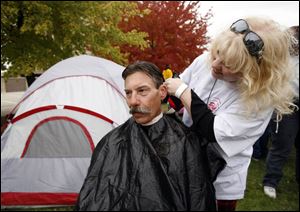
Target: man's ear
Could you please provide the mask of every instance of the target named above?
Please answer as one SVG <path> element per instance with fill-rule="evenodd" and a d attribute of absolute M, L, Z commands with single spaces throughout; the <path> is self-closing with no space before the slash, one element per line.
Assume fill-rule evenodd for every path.
<path fill-rule="evenodd" d="M 159 91 L 161 100 L 164 100 L 166 97 L 168 93 L 167 92 L 167 88 L 163 83 L 161 86 L 160 84 Z"/>

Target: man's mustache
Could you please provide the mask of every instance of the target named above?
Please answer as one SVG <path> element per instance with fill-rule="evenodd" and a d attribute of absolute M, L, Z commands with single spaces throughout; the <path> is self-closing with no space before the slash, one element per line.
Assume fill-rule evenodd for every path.
<path fill-rule="evenodd" d="M 137 113 L 147 114 L 151 113 L 151 110 L 147 108 L 141 107 L 131 107 L 129 111 L 130 114 Z"/>

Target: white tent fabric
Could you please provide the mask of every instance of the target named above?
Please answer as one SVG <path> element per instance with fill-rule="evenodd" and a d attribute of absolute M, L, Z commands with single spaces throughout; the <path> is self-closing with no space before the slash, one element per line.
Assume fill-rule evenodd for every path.
<path fill-rule="evenodd" d="M 128 108 L 124 95 L 124 84 L 121 74 L 125 67 L 101 58 L 85 55 L 81 55 L 61 61 L 42 74 L 27 90 L 21 100 L 11 113 L 15 115 L 1 137 L 1 207 L 16 206 L 59 205 L 74 205 L 88 168 L 92 152 L 102 137 L 115 127 L 125 122 L 129 117 Z"/>

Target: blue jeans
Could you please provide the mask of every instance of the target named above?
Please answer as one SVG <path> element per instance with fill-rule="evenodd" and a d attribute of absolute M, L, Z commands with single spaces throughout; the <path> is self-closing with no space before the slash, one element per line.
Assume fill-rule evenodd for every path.
<path fill-rule="evenodd" d="M 270 124 L 269 124 L 266 129 L 263 135 L 257 140 L 253 146 L 253 152 L 252 157 L 258 159 L 266 157 L 268 153 L 268 143 L 271 133 L 271 131 Z"/>
<path fill-rule="evenodd" d="M 294 144 L 296 147 L 296 179 L 299 180 L 299 172 L 298 161 L 299 163 L 298 146 L 300 144 L 295 143 L 300 141 L 296 137 L 299 131 L 299 110 L 291 115 L 283 116 L 282 120 L 279 123 L 278 133 L 275 133 L 276 127 L 276 123 L 271 119 L 272 138 L 271 136 L 272 141 L 272 145 L 269 151 L 266 162 L 266 173 L 263 179 L 263 186 L 270 186 L 276 189 L 283 175 L 282 171 L 284 166 L 287 160 Z"/>

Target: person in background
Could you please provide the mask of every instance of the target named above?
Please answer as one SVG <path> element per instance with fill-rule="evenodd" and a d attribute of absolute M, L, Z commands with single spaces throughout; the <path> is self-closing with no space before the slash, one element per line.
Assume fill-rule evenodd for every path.
<path fill-rule="evenodd" d="M 250 163 L 254 144 L 264 132 L 275 109 L 279 121 L 283 115 L 292 113 L 294 109 L 293 99 L 295 95 L 290 82 L 293 70 L 289 63 L 289 53 L 288 48 L 291 37 L 279 24 L 272 20 L 259 17 L 250 17 L 235 21 L 228 29 L 221 33 L 212 41 L 209 53 L 203 54 L 196 58 L 190 66 L 180 75 L 180 79 L 168 79 L 165 83 L 169 94 L 177 96 L 183 102 L 185 109 L 183 116 L 183 122 L 202 137 L 205 141 L 214 145 L 227 162 L 227 166 L 219 174 L 214 184 L 219 211 L 235 211 L 238 200 L 244 198 L 246 186 L 248 168 Z"/>
<path fill-rule="evenodd" d="M 268 146 L 270 138 L 271 132 L 270 125 L 269 123 L 265 131 L 261 137 L 257 140 L 253 146 L 253 149 L 252 160 L 257 161 L 259 161 L 261 159 L 265 159 L 268 153 Z"/>
<path fill-rule="evenodd" d="M 225 166 L 224 160 L 213 146 L 201 146 L 200 138 L 186 127 L 183 123 L 162 113 L 161 106 L 161 101 L 166 97 L 167 93 L 162 74 L 158 68 L 152 63 L 140 61 L 126 67 L 122 74 L 125 84 L 126 98 L 132 117 L 127 121 L 107 134 L 98 144 L 93 153 L 87 176 L 80 192 L 76 209 L 83 211 L 109 211 L 113 210 L 144 211 L 216 211 L 216 202 L 213 182 L 218 174 Z"/>
<path fill-rule="evenodd" d="M 276 120 L 271 120 L 270 125 L 272 134 L 271 139 L 272 145 L 269 151 L 266 162 L 266 172 L 263 178 L 263 185 L 264 193 L 268 196 L 272 198 L 277 198 L 276 189 L 279 183 L 283 176 L 283 168 L 287 161 L 294 144 L 296 148 L 296 179 L 299 185 L 299 110 L 297 109 L 293 114 L 283 116 L 281 122 L 277 123 Z M 294 73 L 293 78 L 292 84 L 295 91 L 297 95 L 294 103 L 299 107 L 299 26 L 294 26 L 289 28 L 289 31 L 294 38 L 290 49 L 291 59 L 293 66 Z"/>

